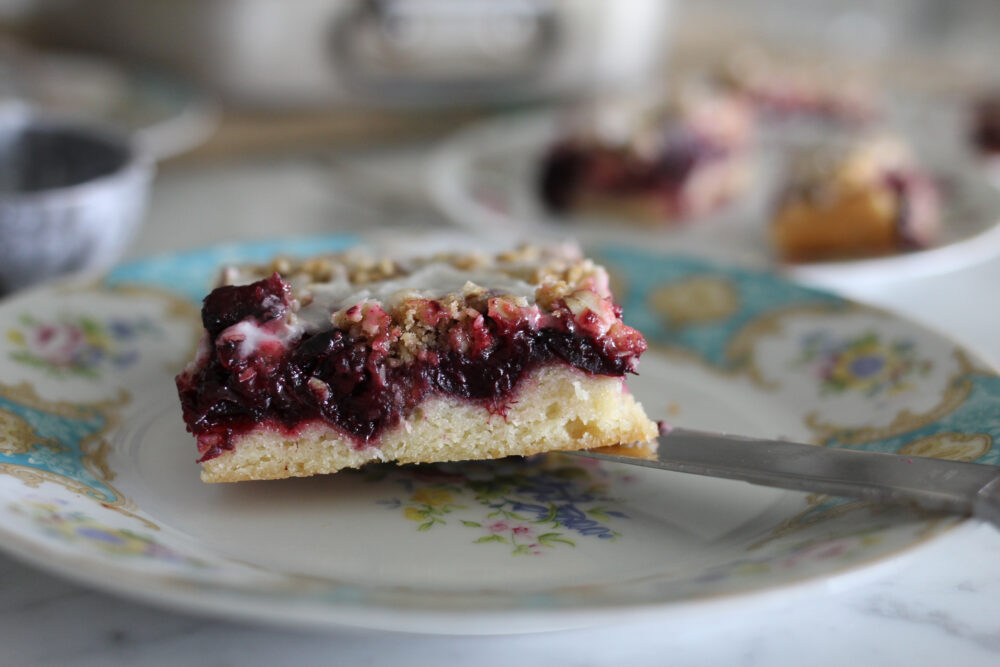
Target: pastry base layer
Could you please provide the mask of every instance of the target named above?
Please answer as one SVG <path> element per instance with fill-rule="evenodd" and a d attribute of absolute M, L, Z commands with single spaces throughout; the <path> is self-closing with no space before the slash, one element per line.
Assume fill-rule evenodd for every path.
<path fill-rule="evenodd" d="M 900 249 L 896 209 L 898 205 L 894 193 L 887 191 L 860 191 L 852 193 L 824 206 L 797 203 L 785 206 L 777 214 L 771 228 L 772 242 L 783 260 L 795 262 L 817 261 L 840 258 L 884 255 Z"/>
<path fill-rule="evenodd" d="M 552 451 L 590 449 L 651 442 L 658 434 L 657 426 L 648 419 L 641 405 L 625 390 L 623 378 L 588 375 L 564 365 L 542 367 L 524 379 L 504 414 L 493 413 L 480 404 L 450 397 L 435 396 L 419 405 L 400 426 L 383 434 L 374 446 L 361 447 L 328 424 L 315 421 L 292 435 L 260 428 L 235 441 L 233 449 L 203 463 L 201 477 L 206 483 L 288 478 L 330 473 L 372 462 L 422 463 L 495 458 Z M 648 457 L 655 449 L 650 445 L 617 449 L 607 453 Z"/>

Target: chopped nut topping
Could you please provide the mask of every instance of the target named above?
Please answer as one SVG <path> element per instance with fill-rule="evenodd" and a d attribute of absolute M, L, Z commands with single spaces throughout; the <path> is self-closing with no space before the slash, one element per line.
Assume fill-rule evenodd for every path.
<path fill-rule="evenodd" d="M 577 320 L 578 326 L 596 335 L 604 335 L 618 318 L 610 299 L 607 273 L 603 268 L 569 248 L 526 245 L 492 256 L 481 253 L 444 253 L 428 258 L 406 260 L 378 259 L 353 251 L 303 259 L 279 257 L 267 264 L 226 269 L 221 276 L 223 284 L 233 284 L 278 273 L 295 286 L 296 306 L 305 307 L 314 301 L 312 289 L 325 282 L 344 280 L 360 287 L 372 282 L 393 279 L 412 273 L 430 262 L 445 262 L 462 271 L 487 268 L 537 286 L 534 305 L 524 296 L 498 292 L 489 286 L 468 282 L 459 291 L 432 300 L 415 290 L 410 294 L 401 293 L 393 305 L 372 300 L 349 305 L 330 314 L 331 324 L 355 337 L 386 347 L 391 357 L 408 362 L 444 345 L 460 351 L 481 344 L 487 335 L 483 318 L 488 317 L 504 326 L 526 323 L 533 328 L 567 317 Z"/>

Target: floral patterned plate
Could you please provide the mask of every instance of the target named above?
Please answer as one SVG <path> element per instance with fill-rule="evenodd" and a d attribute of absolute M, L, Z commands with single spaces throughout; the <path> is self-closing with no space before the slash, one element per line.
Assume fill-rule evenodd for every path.
<path fill-rule="evenodd" d="M 638 613 L 663 615 L 674 624 L 701 618 L 724 605 L 760 605 L 775 594 L 810 590 L 876 561 L 891 564 L 903 552 L 963 522 L 849 501 L 554 455 L 521 460 L 397 468 L 376 467 L 319 478 L 213 486 L 199 482 L 194 443 L 183 427 L 172 376 L 191 355 L 199 332 L 197 305 L 221 263 L 344 248 L 356 241 L 342 236 L 326 238 L 220 247 L 126 264 L 98 284 L 68 283 L 25 293 L 0 305 L 0 546 L 27 561 L 94 586 L 184 609 L 310 626 L 349 625 L 424 632 L 497 633 L 545 630 L 622 620 Z M 956 345 L 909 322 L 775 277 L 646 250 L 605 246 L 593 251 L 610 269 L 628 318 L 652 343 L 631 386 L 651 414 L 682 425 L 812 441 L 816 444 L 996 463 L 1000 418 L 1000 378 Z"/>

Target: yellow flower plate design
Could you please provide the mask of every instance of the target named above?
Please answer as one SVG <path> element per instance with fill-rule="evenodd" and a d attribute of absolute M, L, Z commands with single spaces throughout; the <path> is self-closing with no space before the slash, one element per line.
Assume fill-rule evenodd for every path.
<path fill-rule="evenodd" d="M 813 592 L 835 576 L 848 583 L 873 563 L 894 564 L 897 556 L 964 521 L 849 501 L 552 455 L 530 459 L 399 468 L 382 466 L 317 478 L 221 485 L 200 483 L 194 442 L 184 429 L 172 377 L 191 356 L 200 330 L 197 306 L 223 263 L 343 249 L 360 240 L 337 236 L 210 248 L 122 265 L 98 283 L 66 283 L 21 294 L 0 303 L 0 548 L 44 568 L 103 589 L 187 610 L 314 626 L 345 625 L 420 632 L 501 633 L 547 630 L 624 620 L 638 614 L 660 614 L 677 629 L 737 604 L 751 609 L 770 595 Z M 815 444 L 997 463 L 1000 431 L 1000 378 L 955 344 L 910 322 L 775 277 L 635 248 L 600 246 L 590 252 L 610 268 L 627 320 L 646 334 L 651 346 L 630 386 L 651 415 L 685 426 L 810 441 Z"/>

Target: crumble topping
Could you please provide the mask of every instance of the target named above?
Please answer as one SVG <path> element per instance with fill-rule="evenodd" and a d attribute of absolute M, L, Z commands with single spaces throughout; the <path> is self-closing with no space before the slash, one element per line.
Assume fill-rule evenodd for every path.
<path fill-rule="evenodd" d="M 568 120 L 566 140 L 580 148 L 621 151 L 636 160 L 655 161 L 664 151 L 674 149 L 676 144 L 691 141 L 692 135 L 723 148 L 743 147 L 751 141 L 754 130 L 754 120 L 740 97 L 699 81 L 687 81 L 667 97 L 629 98 L 604 100 L 579 109 Z"/>
<path fill-rule="evenodd" d="M 261 280 L 280 280 L 287 285 L 287 303 L 277 325 L 272 315 L 258 322 L 242 319 L 223 334 L 220 340 L 237 342 L 240 356 L 251 356 L 262 345 L 271 343 L 285 345 L 308 332 L 312 334 L 333 328 L 344 330 L 354 338 L 372 341 L 398 362 L 410 362 L 444 342 L 449 348 L 462 352 L 488 344 L 483 335 L 485 316 L 494 322 L 533 328 L 558 325 L 561 318 L 592 336 L 626 337 L 619 310 L 611 301 L 607 270 L 582 256 L 576 247 L 527 245 L 492 256 L 481 253 L 441 253 L 425 258 L 399 259 L 376 259 L 356 251 L 304 259 L 280 257 L 267 264 L 225 268 L 221 282 L 228 287 Z M 223 333 L 220 328 L 205 326 L 211 334 Z"/>
<path fill-rule="evenodd" d="M 901 140 L 889 135 L 881 135 L 843 143 L 831 142 L 804 148 L 792 154 L 788 176 L 788 185 L 791 192 L 808 198 L 821 199 L 836 191 L 869 188 L 883 184 L 888 173 L 910 173 L 918 171 L 916 160 L 907 146 Z"/>

